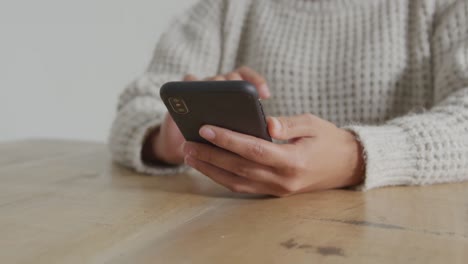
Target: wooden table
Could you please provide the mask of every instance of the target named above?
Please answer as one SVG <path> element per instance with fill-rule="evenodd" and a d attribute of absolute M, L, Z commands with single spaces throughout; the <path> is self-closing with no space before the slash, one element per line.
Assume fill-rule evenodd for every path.
<path fill-rule="evenodd" d="M 386 188 L 365 192 L 338 190 L 314 193 L 279 199 L 234 194 L 194 172 L 182 175 L 162 176 L 145 176 L 112 164 L 104 144 L 62 141 L 23 141 L 0 144 L 0 263 L 344 263 L 468 263 L 468 183 L 440 185 L 427 187 L 404 187 Z"/>

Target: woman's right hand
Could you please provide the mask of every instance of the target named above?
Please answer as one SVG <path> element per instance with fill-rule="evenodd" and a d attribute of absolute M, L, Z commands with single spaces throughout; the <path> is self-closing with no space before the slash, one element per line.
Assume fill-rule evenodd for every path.
<path fill-rule="evenodd" d="M 162 162 L 175 165 L 184 163 L 184 159 L 185 155 L 182 148 L 183 144 L 186 141 L 172 118 L 167 112 L 159 129 L 149 135 L 144 144 L 143 151 L 143 160 L 149 162 L 162 161 Z M 248 67 L 242 66 L 234 71 L 223 75 L 219 75 L 212 77 L 205 78 L 204 80 L 216 81 L 235 80 L 244 80 L 253 84 L 256 88 L 259 94 L 260 98 L 265 99 L 270 97 L 270 92 L 265 79 L 260 74 Z M 197 81 L 198 79 L 194 76 L 190 74 L 185 76 L 184 81 Z"/>

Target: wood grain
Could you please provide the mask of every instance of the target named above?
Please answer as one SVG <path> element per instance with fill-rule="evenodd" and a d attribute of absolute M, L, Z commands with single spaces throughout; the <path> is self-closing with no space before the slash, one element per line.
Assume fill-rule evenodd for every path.
<path fill-rule="evenodd" d="M 451 184 L 420 187 L 401 187 L 385 188 L 364 192 L 337 190 L 300 195 L 281 199 L 258 196 L 233 194 L 196 173 L 166 176 L 149 176 L 141 175 L 111 163 L 105 144 L 49 140 L 45 141 L 28 141 L 0 144 L 0 263 L 315 263 L 468 263 L 468 183 Z"/>

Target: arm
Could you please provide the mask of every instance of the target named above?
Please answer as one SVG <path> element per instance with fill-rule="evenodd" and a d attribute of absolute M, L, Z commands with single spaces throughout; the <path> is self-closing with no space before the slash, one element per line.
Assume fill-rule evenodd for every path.
<path fill-rule="evenodd" d="M 448 9 L 436 24 L 432 42 L 433 62 L 434 96 L 435 106 L 424 113 L 408 115 L 392 120 L 381 126 L 353 126 L 347 127 L 358 136 L 364 148 L 366 160 L 366 178 L 364 186 L 367 189 L 391 185 L 421 185 L 448 182 L 455 182 L 468 179 L 468 10 L 468 5 L 466 1 L 458 1 Z"/>
<path fill-rule="evenodd" d="M 349 126 L 342 130 L 331 123 L 309 114 L 291 117 L 269 118 L 269 131 L 274 139 L 289 140 L 287 144 L 279 145 L 224 129 L 205 125 L 200 131 L 200 135 L 218 147 L 188 142 L 184 143 L 185 162 L 220 184 L 236 192 L 240 192 L 286 196 L 296 193 L 357 185 L 361 183 L 363 173 L 366 177 L 364 185 L 366 189 L 392 185 L 418 185 L 468 180 L 468 5 L 466 1 L 458 1 L 437 25 L 433 38 L 434 96 L 435 106 L 425 113 L 409 115 L 397 118 L 379 126 Z M 367 166 L 363 167 L 362 150 L 365 154 Z M 356 142 L 355 135 L 362 143 Z"/>
<path fill-rule="evenodd" d="M 222 1 L 212 0 L 205 0 L 200 2 L 182 16 L 162 35 L 154 53 L 152 61 L 146 73 L 132 83 L 124 90 L 119 99 L 117 114 L 112 126 L 109 139 L 109 147 L 114 160 L 125 166 L 133 168 L 140 172 L 159 174 L 176 173 L 180 168 L 170 167 L 159 164 L 145 164 L 141 157 L 143 142 L 151 137 L 152 133 L 162 122 L 166 112 L 166 108 L 159 97 L 159 89 L 162 84 L 168 81 L 178 80 L 188 72 L 201 76 L 208 76 L 217 74 L 221 56 L 221 32 L 220 28 L 222 17 Z"/>

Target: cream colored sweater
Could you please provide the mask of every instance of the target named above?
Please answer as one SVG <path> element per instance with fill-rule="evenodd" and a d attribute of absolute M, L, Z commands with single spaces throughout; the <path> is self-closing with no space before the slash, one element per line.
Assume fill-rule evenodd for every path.
<path fill-rule="evenodd" d="M 188 72 L 201 78 L 227 72 L 241 65 L 251 66 L 267 78 L 273 97 L 263 103 L 267 115 L 282 116 L 310 113 L 356 132 L 365 150 L 366 170 L 365 189 L 391 185 L 419 185 L 468 180 L 468 0 L 226 0 L 202 0 L 175 21 L 159 41 L 147 72 L 125 89 L 120 98 L 118 110 L 110 135 L 109 145 L 115 161 L 141 172 L 153 174 L 172 174 L 183 168 L 160 167 L 143 164 L 140 154 L 145 133 L 162 121 L 166 109 L 159 97 L 159 88 L 164 82 L 179 80 Z"/>

